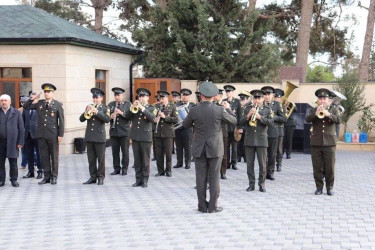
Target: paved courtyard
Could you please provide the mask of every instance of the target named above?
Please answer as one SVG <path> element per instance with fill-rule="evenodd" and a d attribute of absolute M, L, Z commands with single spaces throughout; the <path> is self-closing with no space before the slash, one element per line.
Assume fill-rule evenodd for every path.
<path fill-rule="evenodd" d="M 221 194 L 218 205 L 224 208 L 223 212 L 215 214 L 204 214 L 197 212 L 197 204 L 194 169 L 172 169 L 173 178 L 155 177 L 156 163 L 152 162 L 148 189 L 130 187 L 135 182 L 134 169 L 130 167 L 127 176 L 110 176 L 112 159 L 110 148 L 107 148 L 106 163 L 106 177 L 104 186 L 81 184 L 89 177 L 86 154 L 64 156 L 60 157 L 60 171 L 57 185 L 37 185 L 38 180 L 19 178 L 20 188 L 13 188 L 8 179 L 5 186 L 0 189 L 0 249 L 31 248 L 35 249 L 120 248 L 159 249 L 226 248 L 276 249 L 305 248 L 332 249 L 375 248 L 375 152 L 337 152 L 336 177 L 333 198 L 326 195 L 315 196 L 310 155 L 300 154 L 293 154 L 290 160 L 284 160 L 283 171 L 275 174 L 276 181 L 266 181 L 267 193 L 245 191 L 248 185 L 245 163 L 239 163 L 239 170 L 228 170 L 227 180 L 221 181 Z M 21 169 L 18 176 L 22 177 L 27 172 Z"/>

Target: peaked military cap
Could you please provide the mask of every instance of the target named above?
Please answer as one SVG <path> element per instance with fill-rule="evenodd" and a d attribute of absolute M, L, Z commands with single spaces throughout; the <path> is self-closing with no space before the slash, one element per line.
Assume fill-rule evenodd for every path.
<path fill-rule="evenodd" d="M 262 90 L 253 90 L 249 93 L 255 97 L 263 97 L 266 93 Z"/>
<path fill-rule="evenodd" d="M 112 90 L 116 96 L 116 94 L 121 94 L 125 92 L 125 90 L 119 87 L 116 87 L 112 88 Z"/>
<path fill-rule="evenodd" d="M 158 93 L 157 94 L 161 97 L 164 97 L 170 95 L 170 93 L 166 91 L 160 90 L 156 92 Z"/>
<path fill-rule="evenodd" d="M 226 85 L 223 87 L 226 92 L 229 91 L 233 91 L 237 89 L 233 86 L 231 85 L 230 85 Z"/>
<path fill-rule="evenodd" d="M 330 97 L 331 93 L 331 91 L 325 88 L 321 88 L 317 90 L 316 89 L 315 95 L 318 97 Z"/>
<path fill-rule="evenodd" d="M 172 96 L 181 96 L 181 94 L 179 92 L 175 91 L 171 91 Z"/>
<path fill-rule="evenodd" d="M 222 95 L 224 91 L 224 89 L 219 89 L 219 94 L 221 94 Z"/>
<path fill-rule="evenodd" d="M 280 97 L 284 96 L 284 91 L 280 89 L 274 89 L 275 95 L 275 97 Z"/>
<path fill-rule="evenodd" d="M 150 96 L 151 94 L 151 93 L 148 89 L 144 88 L 138 88 L 136 91 L 136 93 L 140 96 Z"/>
<path fill-rule="evenodd" d="M 191 95 L 192 93 L 193 92 L 189 89 L 184 88 L 180 90 L 182 91 L 180 93 L 183 95 Z"/>
<path fill-rule="evenodd" d="M 104 94 L 104 91 L 98 88 L 91 88 L 91 90 L 90 90 L 93 95 L 93 98 L 96 98 L 100 96 L 104 96 L 105 92 Z"/>
<path fill-rule="evenodd" d="M 219 91 L 216 85 L 211 82 L 207 81 L 203 82 L 199 85 L 199 91 L 201 94 L 202 95 L 206 97 L 211 97 L 216 96 L 219 92 Z"/>
<path fill-rule="evenodd" d="M 55 91 L 56 89 L 56 88 L 53 84 L 49 83 L 45 83 L 40 87 L 45 91 Z"/>
<path fill-rule="evenodd" d="M 269 86 L 265 86 L 260 89 L 262 90 L 266 93 L 274 93 L 275 91 L 273 87 Z"/>

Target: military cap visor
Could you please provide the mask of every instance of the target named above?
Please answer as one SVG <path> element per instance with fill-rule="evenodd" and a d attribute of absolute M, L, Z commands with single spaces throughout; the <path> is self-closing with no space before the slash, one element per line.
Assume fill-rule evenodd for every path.
<path fill-rule="evenodd" d="M 40 87 L 45 91 L 55 91 L 56 89 L 56 88 L 53 84 L 49 83 L 45 83 Z"/>
<path fill-rule="evenodd" d="M 219 94 L 223 94 L 224 90 L 225 89 L 219 89 Z"/>
<path fill-rule="evenodd" d="M 275 91 L 273 87 L 269 86 L 264 86 L 266 87 L 262 87 L 261 90 L 262 90 L 266 93 L 274 93 Z"/>
<path fill-rule="evenodd" d="M 112 91 L 113 91 L 115 95 L 118 94 L 122 94 L 126 91 L 123 89 L 118 87 L 114 87 L 113 89 L 112 87 Z"/>
<path fill-rule="evenodd" d="M 234 86 L 230 85 L 226 85 L 223 87 L 226 92 L 237 90 L 236 89 Z"/>
<path fill-rule="evenodd" d="M 173 91 L 171 92 L 172 96 L 181 96 L 181 94 L 180 93 L 176 91 Z"/>
<path fill-rule="evenodd" d="M 280 97 L 284 96 L 284 91 L 280 89 L 276 89 L 274 90 L 275 92 L 275 97 Z"/>
<path fill-rule="evenodd" d="M 195 93 L 196 96 L 200 96 L 202 94 L 198 91 L 196 92 Z"/>
<path fill-rule="evenodd" d="M 93 98 L 96 98 L 100 96 L 104 96 L 105 92 L 104 94 L 104 91 L 98 88 L 93 88 L 90 90 L 93 95 Z"/>
<path fill-rule="evenodd" d="M 201 83 L 199 87 L 199 91 L 201 94 L 202 95 L 209 98 L 215 96 L 219 93 L 219 91 L 216 85 L 211 82 L 206 81 L 202 83 Z"/>
<path fill-rule="evenodd" d="M 148 89 L 144 88 L 138 88 L 136 91 L 136 93 L 140 96 L 150 96 L 151 94 L 151 93 Z"/>
<path fill-rule="evenodd" d="M 315 95 L 315 96 L 320 97 L 330 97 L 331 93 L 332 92 L 327 89 L 323 88 L 320 89 L 316 90 Z"/>
<path fill-rule="evenodd" d="M 241 97 L 250 97 L 250 93 L 246 91 L 242 91 L 238 96 Z"/>

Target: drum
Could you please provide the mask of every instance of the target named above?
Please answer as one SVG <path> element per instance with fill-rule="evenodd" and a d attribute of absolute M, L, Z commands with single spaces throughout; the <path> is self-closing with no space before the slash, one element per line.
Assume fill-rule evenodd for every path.
<path fill-rule="evenodd" d="M 178 107 L 177 108 L 178 118 L 178 122 L 174 125 L 174 129 L 177 129 L 183 126 L 182 125 L 183 120 L 187 117 L 188 113 L 188 109 L 184 106 L 180 106 Z"/>

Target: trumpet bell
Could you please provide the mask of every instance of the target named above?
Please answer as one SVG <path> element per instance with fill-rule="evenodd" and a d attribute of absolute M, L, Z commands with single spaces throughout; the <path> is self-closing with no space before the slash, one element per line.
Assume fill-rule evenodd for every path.
<path fill-rule="evenodd" d="M 319 112 L 318 114 L 318 118 L 321 119 L 323 119 L 325 117 L 323 112 Z"/>
<path fill-rule="evenodd" d="M 139 112 L 139 109 L 136 107 L 132 107 L 131 106 L 130 111 L 135 114 Z"/>
<path fill-rule="evenodd" d="M 249 126 L 256 127 L 257 125 L 257 121 L 255 120 L 250 120 L 249 122 Z"/>

